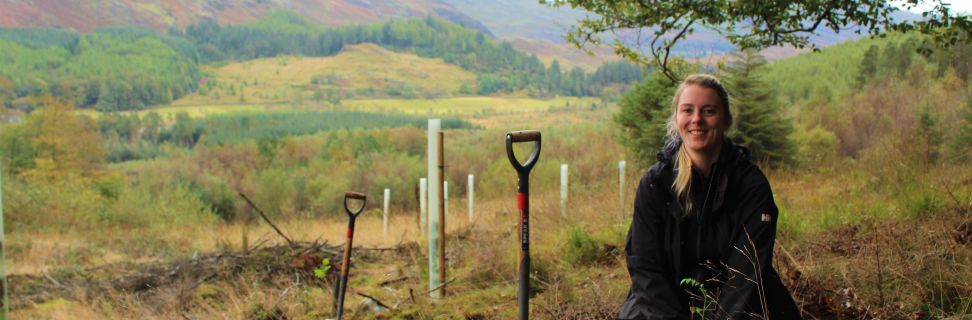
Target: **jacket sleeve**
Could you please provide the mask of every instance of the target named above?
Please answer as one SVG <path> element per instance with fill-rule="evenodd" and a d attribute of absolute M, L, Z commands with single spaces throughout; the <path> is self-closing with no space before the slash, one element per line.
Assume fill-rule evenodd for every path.
<path fill-rule="evenodd" d="M 767 178 L 756 168 L 754 172 L 741 187 L 741 201 L 735 212 L 738 229 L 733 231 L 733 241 L 727 261 L 727 270 L 729 274 L 726 281 L 719 290 L 718 304 L 720 309 L 715 313 L 718 319 L 748 319 L 752 317 L 747 312 L 765 314 L 768 307 L 765 303 L 764 277 L 771 273 L 778 212 Z"/>
<path fill-rule="evenodd" d="M 640 182 L 634 204 L 634 214 L 628 234 L 625 247 L 627 266 L 632 282 L 628 296 L 619 314 L 619 319 L 689 319 L 687 306 L 681 305 L 671 265 L 664 257 L 663 245 L 664 241 L 664 221 L 660 215 L 665 213 L 665 204 L 656 189 L 664 186 L 653 185 L 650 171 Z"/>

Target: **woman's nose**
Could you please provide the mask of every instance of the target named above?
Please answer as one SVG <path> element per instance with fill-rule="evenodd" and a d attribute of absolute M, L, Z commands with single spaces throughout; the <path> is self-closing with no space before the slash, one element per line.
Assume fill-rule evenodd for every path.
<path fill-rule="evenodd" d="M 690 117 L 690 121 L 693 123 L 698 123 L 702 121 L 703 119 L 701 112 L 693 112 Z"/>

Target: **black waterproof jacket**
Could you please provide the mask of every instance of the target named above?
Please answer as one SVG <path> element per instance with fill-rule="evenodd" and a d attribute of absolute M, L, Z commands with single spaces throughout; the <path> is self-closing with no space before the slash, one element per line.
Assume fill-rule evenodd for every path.
<path fill-rule="evenodd" d="M 697 169 L 690 184 L 693 202 L 693 212 L 685 212 L 677 201 L 672 187 L 675 176 L 673 159 L 679 143 L 671 143 L 658 156 L 658 162 L 649 169 L 640 181 L 634 206 L 634 214 L 626 242 L 627 267 L 633 283 L 619 314 L 619 319 L 800 319 L 799 310 L 772 265 L 772 260 L 778 213 L 767 178 L 749 158 L 748 151 L 726 139 L 719 158 L 706 178 Z M 704 291 L 682 283 L 682 279 L 692 279 L 703 285 Z M 701 308 L 690 314 L 690 306 Z"/>

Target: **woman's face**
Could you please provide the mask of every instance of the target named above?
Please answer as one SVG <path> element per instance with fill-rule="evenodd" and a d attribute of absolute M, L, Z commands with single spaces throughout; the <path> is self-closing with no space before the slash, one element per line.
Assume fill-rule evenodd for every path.
<path fill-rule="evenodd" d="M 690 152 L 705 153 L 714 153 L 722 141 L 725 132 L 730 125 L 724 108 L 721 104 L 716 90 L 697 85 L 689 85 L 683 89 L 678 98 L 675 120 L 679 135 Z"/>

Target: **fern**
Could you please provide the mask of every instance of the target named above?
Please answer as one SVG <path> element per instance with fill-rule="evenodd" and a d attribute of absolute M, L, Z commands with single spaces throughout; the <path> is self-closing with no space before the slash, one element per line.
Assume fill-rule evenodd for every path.
<path fill-rule="evenodd" d="M 316 268 L 313 270 L 314 274 L 315 277 L 324 280 L 330 268 L 330 259 L 328 258 L 323 258 L 320 266 Z"/>

